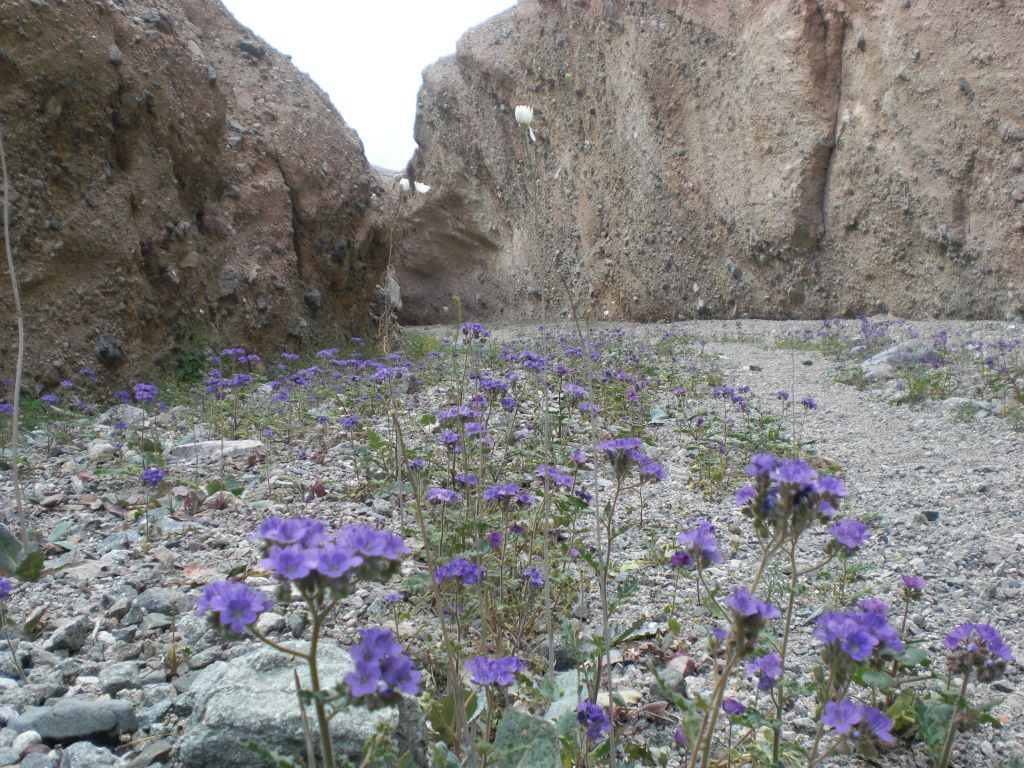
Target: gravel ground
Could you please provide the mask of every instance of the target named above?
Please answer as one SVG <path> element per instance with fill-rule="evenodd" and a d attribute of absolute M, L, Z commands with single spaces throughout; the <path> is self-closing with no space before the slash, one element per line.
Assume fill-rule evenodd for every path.
<path fill-rule="evenodd" d="M 352 480 L 341 448 L 330 451 L 323 464 L 280 451 L 251 462 L 260 451 L 244 450 L 228 464 L 250 492 L 219 510 L 208 502 L 194 515 L 158 521 L 164 532 L 147 542 L 127 511 L 145 498 L 131 454 L 119 453 L 101 464 L 87 456 L 89 440 L 112 439 L 110 428 L 96 423 L 59 454 L 45 457 L 39 440 L 32 454 L 32 518 L 45 535 L 68 523 L 58 538 L 74 547 L 72 556 L 52 547 L 48 565 L 74 561 L 67 569 L 16 588 L 8 612 L 21 623 L 38 613 L 41 630 L 33 640 L 21 640 L 19 656 L 31 665 L 28 684 L 20 683 L 9 661 L 0 661 L 0 723 L 8 723 L 27 707 L 73 696 L 124 699 L 140 716 L 140 726 L 119 750 L 134 766 L 177 765 L 174 749 L 184 727 L 189 674 L 218 659 L 236 657 L 256 646 L 253 641 L 224 645 L 186 610 L 174 627 L 193 653 L 179 680 L 170 679 L 164 660 L 177 598 L 165 596 L 161 605 L 142 599 L 147 591 L 169 587 L 194 602 L 204 583 L 255 563 L 255 547 L 245 538 L 268 513 L 309 514 L 337 524 L 360 521 L 395 528 L 401 518 L 385 498 L 353 501 L 332 493 L 303 502 L 303 492 L 318 481 L 337 489 Z M 834 363 L 816 352 L 781 350 L 770 341 L 811 324 L 752 321 L 708 322 L 626 327 L 629 337 L 650 345 L 668 330 L 708 340 L 703 355 L 716 362 L 729 386 L 749 385 L 764 404 L 779 389 L 816 400 L 817 410 L 798 414 L 798 432 L 821 455 L 840 467 L 850 493 L 843 513 L 868 520 L 873 535 L 847 588 L 846 597 L 871 594 L 898 606 L 902 574 L 921 574 L 929 581 L 924 600 L 912 607 L 908 632 L 941 657 L 940 640 L 955 624 L 977 620 L 995 625 L 1018 654 L 1024 647 L 1021 592 L 1023 584 L 1024 436 L 1001 417 L 986 415 L 964 420 L 935 402 L 916 407 L 891 405 L 883 387 L 862 391 L 835 381 Z M 655 457 L 668 467 L 669 478 L 645 493 L 645 525 L 632 525 L 616 543 L 615 562 L 640 579 L 640 589 L 619 614 L 623 626 L 645 617 L 648 637 L 655 640 L 666 631 L 665 604 L 675 597 L 694 664 L 683 674 L 689 694 L 710 692 L 712 664 L 703 649 L 708 614 L 694 606 L 692 581 L 676 582 L 651 553 L 665 553 L 678 533 L 699 518 L 714 520 L 727 561 L 708 575 L 727 588 L 750 580 L 755 559 L 748 523 L 727 494 L 714 500 L 695 490 L 681 419 L 671 406 L 665 423 L 652 429 Z M 1024 756 L 1024 691 L 1020 666 L 1013 661 L 1004 680 L 972 690 L 973 699 L 1003 698 L 995 712 L 1005 727 L 961 734 L 954 750 L 954 766 L 989 766 Z M 614 669 L 617 688 L 636 690 L 640 699 L 623 724 L 628 739 L 660 748 L 669 743 L 673 727 L 658 709 L 639 710 L 662 699 L 645 663 L 665 664 L 665 655 L 639 642 L 623 650 Z M 798 599 L 790 671 L 808 671 L 816 657 L 810 622 L 837 599 L 833 581 L 809 589 Z M 383 587 L 371 584 L 346 601 L 331 637 L 350 643 L 356 626 L 381 619 Z M 899 332 L 948 330 L 951 336 L 1021 339 L 1021 329 L 999 323 L 901 323 Z M 60 753 L 43 745 L 13 756 L 15 730 L 0 729 L 0 764 L 44 768 L 43 755 L 55 765 Z M 924 748 L 903 746 L 884 756 L 886 765 L 929 766 Z M 140 673 L 123 687 L 111 686 L 104 670 L 124 660 L 137 662 Z M 787 716 L 787 729 L 803 734 L 813 731 L 812 713 L 799 702 Z M 167 468 L 184 476 L 217 477 L 216 462 L 194 470 L 181 460 Z M 808 534 L 801 562 L 812 563 L 827 538 L 824 532 Z M 302 625 L 291 617 L 266 629 L 281 638 L 302 635 Z M 732 693 L 749 704 L 753 699 L 751 684 L 740 675 Z M 13 508 L 12 489 L 5 474 L 0 492 L 9 519 Z M 189 436 L 166 418 L 163 429 L 180 444 Z M 427 391 L 418 395 L 422 411 L 442 394 Z M 423 631 L 424 615 L 402 628 L 411 635 Z M 592 596 L 586 625 L 593 631 L 598 611 Z M 61 641 L 75 622 L 83 629 L 69 642 Z M 271 582 L 257 574 L 248 579 L 255 586 Z M 522 336 L 522 330 L 505 330 L 502 337 Z M 142 753 L 156 742 L 167 749 Z"/>

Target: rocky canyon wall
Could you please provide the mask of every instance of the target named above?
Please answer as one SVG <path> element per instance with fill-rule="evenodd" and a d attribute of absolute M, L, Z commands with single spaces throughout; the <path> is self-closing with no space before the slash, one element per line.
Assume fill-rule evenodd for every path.
<path fill-rule="evenodd" d="M 20 275 L 28 336 L 27 362 L 31 388 L 48 385 L 86 366 L 123 377 L 195 352 L 205 343 L 270 351 L 361 332 L 367 323 L 367 304 L 382 273 L 386 251 L 370 199 L 375 182 L 358 137 L 349 130 L 323 93 L 285 58 L 237 23 L 217 0 L 0 0 L 0 113 L 3 117 L 12 187 L 13 248 Z M 11 374 L 15 339 L 9 287 L 0 288 L 0 373 Z"/>
<path fill-rule="evenodd" d="M 515 8 L 466 33 L 455 54 L 425 71 L 415 131 L 419 149 L 408 170 L 435 190 L 414 207 L 403 231 L 399 268 L 408 321 L 440 321 L 451 294 L 460 294 L 467 314 L 481 319 L 537 318 L 541 285 L 546 280 L 554 317 L 567 314 L 567 296 L 584 312 L 638 320 L 704 316 L 810 317 L 885 312 L 911 317 L 1003 318 L 1024 315 L 1024 7 L 1020 2 L 932 0 L 521 0 Z M 516 103 L 534 106 L 536 143 L 529 143 L 512 116 Z"/>

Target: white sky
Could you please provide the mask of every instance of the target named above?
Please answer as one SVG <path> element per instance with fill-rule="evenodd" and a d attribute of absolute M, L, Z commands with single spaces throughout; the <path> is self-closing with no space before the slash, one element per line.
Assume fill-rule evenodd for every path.
<path fill-rule="evenodd" d="M 443 56 L 454 53 L 456 41 L 469 28 L 514 5 L 516 0 L 221 0 L 235 17 L 278 50 L 292 56 L 293 63 L 327 92 L 341 115 L 361 136 L 370 163 L 399 171 L 411 159 L 415 146 L 412 133 L 422 69 Z"/>

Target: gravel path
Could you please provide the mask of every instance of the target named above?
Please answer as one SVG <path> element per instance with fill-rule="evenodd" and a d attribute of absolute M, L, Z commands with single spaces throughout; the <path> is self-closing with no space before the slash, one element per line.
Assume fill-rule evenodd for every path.
<path fill-rule="evenodd" d="M 711 341 L 706 351 L 719 355 L 730 385 L 746 384 L 763 395 L 779 390 L 789 390 L 796 399 L 811 395 L 820 407 L 802 420 L 801 430 L 818 452 L 840 464 L 850 494 L 843 511 L 853 516 L 872 519 L 873 539 L 862 559 L 870 568 L 862 575 L 870 592 L 898 605 L 900 574 L 922 574 L 929 582 L 925 600 L 912 608 L 911 635 L 927 638 L 927 647 L 940 656 L 940 640 L 953 626 L 969 620 L 994 624 L 1018 654 L 1024 647 L 1021 591 L 1024 581 L 1024 434 L 1014 431 L 1006 420 L 990 416 L 965 420 L 931 402 L 919 407 L 892 404 L 880 390 L 861 390 L 834 381 L 835 364 L 815 352 L 779 350 L 768 345 Z M 1008 725 L 1002 732 L 984 731 L 974 740 L 963 736 L 954 754 L 961 765 L 989 765 L 995 755 L 1002 759 L 1024 755 L 1024 691 L 1019 665 L 994 690 L 978 685 L 979 697 L 1006 696 L 997 712 Z M 744 334 L 780 335 L 782 324 L 743 322 Z M 718 324 L 685 328 L 696 335 L 721 330 Z M 819 610 L 812 602 L 803 615 L 809 621 Z M 919 752 L 918 764 L 929 765 L 926 756 Z M 933 325 L 915 324 L 924 334 Z"/>

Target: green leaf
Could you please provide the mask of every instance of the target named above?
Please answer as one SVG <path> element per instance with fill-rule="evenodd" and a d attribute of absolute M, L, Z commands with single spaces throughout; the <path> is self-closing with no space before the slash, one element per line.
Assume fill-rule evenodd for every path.
<path fill-rule="evenodd" d="M 934 760 L 939 760 L 944 746 L 945 740 L 955 713 L 955 709 L 952 705 L 933 699 L 918 699 L 915 703 L 915 718 L 918 734 L 925 743 Z"/>
<path fill-rule="evenodd" d="M 0 525 L 0 574 L 8 576 L 16 574 L 22 551 L 21 545 L 14 533 L 4 525 Z"/>
<path fill-rule="evenodd" d="M 422 425 L 432 425 L 436 423 L 436 419 L 435 414 L 427 413 L 420 417 L 419 423 Z"/>
<path fill-rule="evenodd" d="M 560 750 L 558 738 L 554 725 L 547 721 L 518 711 L 510 707 L 505 711 L 498 725 L 494 745 L 497 768 L 550 768 L 559 764 Z"/>
<path fill-rule="evenodd" d="M 432 751 L 435 765 L 438 768 L 460 768 L 460 763 L 458 758 L 443 742 L 439 742 L 432 745 Z"/>
<path fill-rule="evenodd" d="M 905 689 L 900 692 L 886 711 L 887 715 L 893 720 L 893 727 L 897 732 L 901 731 L 914 724 L 915 720 L 915 708 L 916 694 L 913 689 Z"/>
<path fill-rule="evenodd" d="M 645 766 L 656 766 L 657 764 L 652 753 L 647 748 L 634 743 L 630 743 L 625 746 L 625 751 L 627 756 L 639 761 L 639 764 Z"/>
<path fill-rule="evenodd" d="M 854 679 L 860 684 L 864 686 L 877 689 L 881 691 L 889 691 L 894 685 L 894 679 L 887 673 L 881 670 L 861 669 L 854 675 Z"/>
<path fill-rule="evenodd" d="M 929 666 L 930 657 L 928 651 L 920 646 L 907 646 L 904 652 L 896 657 L 896 659 L 900 666 L 907 668 L 913 668 L 919 665 L 925 666 Z"/>
<path fill-rule="evenodd" d="M 38 580 L 42 572 L 45 560 L 44 554 L 41 550 L 37 550 L 28 554 L 19 564 L 15 572 L 18 577 L 24 581 L 34 581 Z"/>

